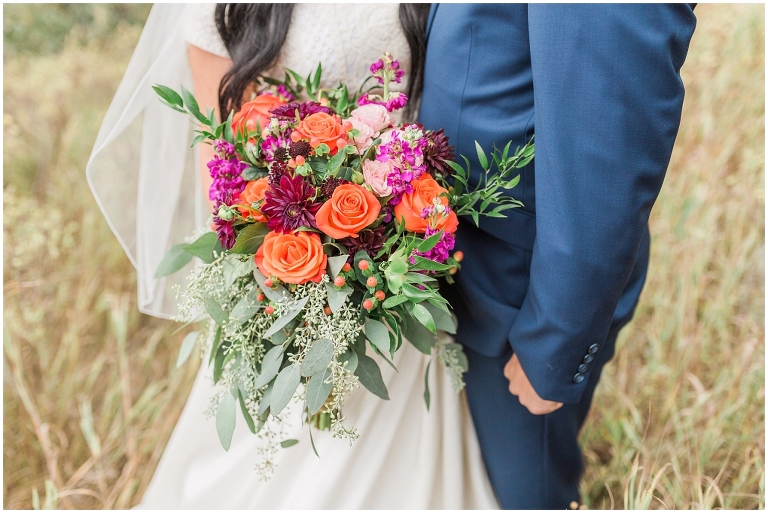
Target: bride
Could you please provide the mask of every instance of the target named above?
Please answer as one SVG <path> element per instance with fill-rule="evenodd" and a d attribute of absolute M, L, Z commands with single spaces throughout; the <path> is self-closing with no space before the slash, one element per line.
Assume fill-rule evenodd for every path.
<path fill-rule="evenodd" d="M 354 86 L 363 82 L 370 66 L 385 49 L 396 55 L 407 73 L 407 94 L 411 99 L 410 119 L 417 104 L 425 51 L 425 25 L 429 5 L 365 4 L 219 4 L 154 5 L 130 65 L 104 120 L 86 174 L 100 207 L 137 270 L 140 308 L 143 313 L 168 318 L 175 313 L 174 285 L 182 285 L 185 271 L 156 281 L 154 271 L 169 247 L 204 229 L 211 210 L 202 198 L 211 180 L 205 164 L 213 153 L 204 145 L 197 156 L 189 150 L 190 120 L 157 102 L 150 86 L 156 84 L 193 89 L 202 108 L 236 105 L 251 95 L 250 84 L 260 75 L 282 77 L 283 66 L 306 76 L 321 61 L 323 68 L 323 87 L 332 87 L 341 82 Z M 345 403 L 344 415 L 361 435 L 351 446 L 324 431 L 313 434 L 319 458 L 312 452 L 307 426 L 302 424 L 300 408 L 286 408 L 278 440 L 297 439 L 297 445 L 272 451 L 266 436 L 253 435 L 240 418 L 228 453 L 219 444 L 214 421 L 203 415 L 214 392 L 211 369 L 203 364 L 186 405 L 139 507 L 148 509 L 189 508 L 244 509 L 320 508 L 347 509 L 488 509 L 499 508 L 488 480 L 464 394 L 456 394 L 444 369 L 430 373 L 431 408 L 428 412 L 423 401 L 424 374 L 429 358 L 405 343 L 394 359 L 398 374 L 387 365 L 379 365 L 391 399 L 385 402 L 358 388 Z M 255 466 L 269 456 L 271 476 L 266 482 Z"/>

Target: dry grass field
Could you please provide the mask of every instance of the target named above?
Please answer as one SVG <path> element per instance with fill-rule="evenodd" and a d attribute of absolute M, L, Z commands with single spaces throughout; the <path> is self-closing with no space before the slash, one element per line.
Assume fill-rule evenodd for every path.
<path fill-rule="evenodd" d="M 147 5 L 116 14 L 107 7 L 72 15 L 90 22 L 66 25 L 66 16 L 48 12 L 45 23 L 58 23 L 53 29 L 32 31 L 32 6 L 5 6 L 3 204 L 4 280 L 3 501 L 4 508 L 128 508 L 139 502 L 179 415 L 197 370 L 195 363 L 176 370 L 174 364 L 184 331 L 175 334 L 176 324 L 139 315 L 136 308 L 136 285 L 133 270 L 96 206 L 85 181 L 84 170 L 97 130 L 138 38 Z M 764 5 L 700 5 L 696 11 L 700 21 L 682 72 L 687 91 L 682 124 L 664 188 L 651 216 L 653 238 L 650 274 L 634 321 L 623 331 L 617 355 L 605 370 L 583 437 L 587 469 L 582 488 L 586 508 L 765 509 L 764 218 Z M 113 22 L 127 16 L 133 23 Z"/>

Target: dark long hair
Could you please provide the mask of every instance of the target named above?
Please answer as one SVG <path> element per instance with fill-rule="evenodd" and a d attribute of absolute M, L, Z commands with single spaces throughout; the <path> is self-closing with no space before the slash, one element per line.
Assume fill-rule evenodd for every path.
<path fill-rule="evenodd" d="M 219 87 L 219 104 L 221 116 L 225 117 L 231 110 L 240 108 L 246 87 L 263 73 L 275 65 L 285 41 L 291 21 L 294 4 L 276 4 L 272 3 L 250 4 L 217 4 L 215 11 L 216 26 L 233 62 L 233 66 L 224 76 Z M 411 70 L 406 92 L 409 100 L 405 110 L 405 118 L 410 119 L 414 116 L 423 86 L 423 71 L 426 52 L 426 24 L 431 4 L 399 4 L 399 19 L 411 53 Z"/>

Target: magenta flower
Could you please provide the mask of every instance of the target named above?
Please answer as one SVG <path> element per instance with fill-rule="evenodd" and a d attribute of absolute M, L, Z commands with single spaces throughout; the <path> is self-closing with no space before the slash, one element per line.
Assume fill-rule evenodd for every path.
<path fill-rule="evenodd" d="M 242 173 L 249 165 L 234 158 L 223 159 L 215 155 L 212 160 L 207 163 L 213 182 L 209 190 L 209 199 L 214 202 L 224 201 L 227 195 L 232 196 L 243 191 L 246 184 L 242 177 Z"/>
<path fill-rule="evenodd" d="M 315 189 L 298 174 L 292 178 L 287 175 L 282 175 L 278 183 L 267 189 L 261 211 L 268 219 L 267 225 L 269 229 L 277 232 L 290 233 L 302 226 L 306 227 L 317 228 L 315 215 L 321 207 L 321 203 L 314 201 Z"/>
<path fill-rule="evenodd" d="M 303 119 L 312 114 L 322 112 L 328 114 L 332 114 L 331 109 L 313 101 L 309 101 L 300 103 L 296 102 L 276 107 L 269 112 L 279 119 L 290 120 L 295 120 L 298 111 L 299 119 Z"/>
<path fill-rule="evenodd" d="M 455 247 L 455 239 L 452 233 L 448 233 L 443 231 L 437 244 L 429 251 L 423 253 L 419 252 L 415 252 L 415 255 L 421 256 L 439 263 L 443 263 L 449 258 L 449 252 Z M 429 237 L 439 232 L 439 229 L 427 228 L 424 237 L 425 241 Z M 411 263 L 415 263 L 415 259 L 411 258 Z"/>

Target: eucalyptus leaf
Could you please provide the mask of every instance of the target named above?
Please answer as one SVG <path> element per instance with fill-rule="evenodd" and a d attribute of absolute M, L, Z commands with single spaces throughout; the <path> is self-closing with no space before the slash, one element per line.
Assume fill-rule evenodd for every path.
<path fill-rule="evenodd" d="M 429 370 L 432 362 L 430 361 L 427 366 L 425 372 L 425 377 L 424 379 L 425 383 L 424 398 L 426 405 L 428 411 L 430 407 L 430 401 L 429 378 Z"/>
<path fill-rule="evenodd" d="M 283 360 L 282 346 L 275 346 L 266 353 L 263 359 L 261 367 L 261 372 L 255 380 L 254 386 L 257 390 L 270 382 L 278 373 Z"/>
<path fill-rule="evenodd" d="M 294 439 L 288 439 L 281 442 L 280 443 L 281 447 L 284 448 L 288 448 L 293 446 L 299 443 L 298 440 Z"/>
<path fill-rule="evenodd" d="M 346 369 L 353 373 L 357 367 L 358 363 L 358 356 L 356 352 L 349 348 L 346 352 L 341 354 L 338 358 L 338 362 L 343 366 L 346 361 Z"/>
<path fill-rule="evenodd" d="M 332 372 L 328 367 L 323 372 L 312 376 L 307 384 L 306 395 L 307 406 L 310 414 L 315 414 L 320 410 L 328 398 L 333 387 L 333 383 L 331 379 Z"/>
<path fill-rule="evenodd" d="M 253 419 L 249 412 L 245 403 L 242 391 L 238 387 L 237 393 L 242 414 L 248 426 L 250 431 L 254 434 L 256 434 L 256 427 Z"/>
<path fill-rule="evenodd" d="M 273 388 L 273 383 L 270 383 L 264 391 L 260 400 L 259 405 L 258 416 L 263 417 L 269 410 L 270 403 L 271 399 L 271 395 Z"/>
<path fill-rule="evenodd" d="M 359 378 L 360 382 L 364 386 L 375 395 L 385 400 L 389 399 L 387 390 L 382 378 L 380 369 L 373 359 L 365 355 L 358 354 L 358 365 L 354 373 Z"/>
<path fill-rule="evenodd" d="M 382 352 L 388 352 L 390 348 L 390 341 L 389 332 L 383 323 L 370 317 L 366 317 L 365 322 L 365 333 L 369 341 Z"/>
<path fill-rule="evenodd" d="M 222 325 L 228 322 L 229 317 L 228 315 L 215 300 L 208 298 L 204 299 L 204 306 L 206 311 L 214 321 L 218 324 Z"/>
<path fill-rule="evenodd" d="M 214 361 L 214 359 L 219 350 L 220 346 L 222 342 L 222 327 L 217 325 L 216 331 L 212 345 L 211 353 L 210 355 L 208 364 Z"/>
<path fill-rule="evenodd" d="M 196 342 L 200 332 L 194 331 L 196 332 L 191 332 L 185 336 L 181 345 L 181 348 L 177 359 L 176 366 L 178 368 L 186 361 L 192 352 L 194 348 Z"/>
<path fill-rule="evenodd" d="M 222 269 L 224 277 L 224 283 L 225 289 L 229 289 L 237 279 L 251 272 L 253 265 L 250 261 L 242 261 L 234 255 L 229 255 L 222 260 Z"/>
<path fill-rule="evenodd" d="M 230 320 L 236 321 L 242 324 L 249 320 L 258 310 L 261 306 L 261 302 L 257 300 L 258 291 L 257 287 L 253 287 L 246 296 L 242 297 L 229 314 Z"/>
<path fill-rule="evenodd" d="M 280 373 L 275 380 L 270 400 L 270 409 L 273 416 L 278 416 L 290 401 L 299 385 L 301 377 L 298 365 L 294 363 L 284 368 Z"/>
<path fill-rule="evenodd" d="M 178 244 L 171 247 L 169 251 L 165 254 L 156 271 L 154 277 L 158 278 L 172 274 L 178 271 L 191 261 L 193 255 L 186 251 L 185 250 L 185 244 Z"/>
<path fill-rule="evenodd" d="M 354 290 L 350 287 L 345 285 L 342 289 L 338 289 L 331 283 L 326 283 L 327 294 L 329 307 L 333 313 L 337 313 L 343 305 L 347 298 Z"/>
<path fill-rule="evenodd" d="M 301 365 L 300 372 L 302 376 L 307 377 L 318 375 L 328 368 L 333 358 L 333 342 L 325 338 L 321 338 L 314 342 L 308 351 Z"/>
<path fill-rule="evenodd" d="M 342 268 L 347 262 L 349 255 L 338 255 L 340 256 L 328 257 L 327 259 L 327 263 L 329 271 L 329 277 L 332 282 L 338 275 Z"/>
<path fill-rule="evenodd" d="M 307 296 L 296 301 L 288 306 L 283 313 L 272 325 L 263 336 L 264 338 L 268 338 L 281 329 L 297 316 L 304 308 L 310 297 Z"/>
<path fill-rule="evenodd" d="M 236 398 L 230 393 L 226 393 L 218 407 L 216 415 L 216 427 L 219 438 L 223 448 L 227 451 L 229 450 L 236 422 Z"/>
<path fill-rule="evenodd" d="M 286 289 L 279 284 L 275 288 L 265 287 L 265 277 L 258 268 L 253 271 L 254 277 L 263 293 L 272 301 L 279 301 L 284 298 L 289 297 L 289 295 Z"/>

